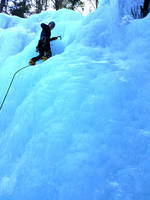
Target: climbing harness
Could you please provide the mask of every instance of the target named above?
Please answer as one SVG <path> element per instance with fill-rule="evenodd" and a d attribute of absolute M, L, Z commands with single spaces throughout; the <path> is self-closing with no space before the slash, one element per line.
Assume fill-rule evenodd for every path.
<path fill-rule="evenodd" d="M 21 71 L 26 68 L 31 67 L 30 65 L 26 65 L 28 66 L 23 67 L 15 72 L 12 78 L 8 88 L 2 102 L 0 106 L 0 111 L 1 111 L 7 97 L 11 87 L 16 75 Z"/>

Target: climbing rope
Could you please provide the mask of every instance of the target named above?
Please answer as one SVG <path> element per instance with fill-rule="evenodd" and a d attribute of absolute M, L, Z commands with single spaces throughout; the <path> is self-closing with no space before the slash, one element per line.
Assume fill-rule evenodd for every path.
<path fill-rule="evenodd" d="M 10 83 L 5 95 L 2 102 L 0 106 L 0 111 L 1 111 L 7 97 L 11 87 L 16 75 L 21 71 L 26 68 L 28 67 L 32 67 L 29 65 L 26 66 L 16 71 L 13 76 Z"/>

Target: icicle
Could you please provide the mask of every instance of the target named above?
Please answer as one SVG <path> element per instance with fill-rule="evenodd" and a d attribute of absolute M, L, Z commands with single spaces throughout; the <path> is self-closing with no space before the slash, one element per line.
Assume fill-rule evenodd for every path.
<path fill-rule="evenodd" d="M 117 8 L 118 10 L 118 12 L 121 18 L 122 17 L 128 15 L 133 16 L 135 18 L 139 18 L 141 15 L 141 8 L 142 6 L 143 8 L 144 0 L 100 0 L 100 3 L 101 5 L 106 4 L 110 4 L 114 9 Z"/>
<path fill-rule="evenodd" d="M 138 18 L 141 14 L 141 7 L 143 6 L 144 0 L 118 0 L 119 4 L 120 12 L 122 16 L 127 15 L 132 15 L 136 18 Z"/>

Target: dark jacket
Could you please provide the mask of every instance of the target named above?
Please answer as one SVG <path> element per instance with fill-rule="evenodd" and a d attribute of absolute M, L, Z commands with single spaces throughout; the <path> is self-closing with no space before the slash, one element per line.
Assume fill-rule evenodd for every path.
<path fill-rule="evenodd" d="M 40 37 L 41 42 L 42 41 L 46 39 L 48 39 L 46 40 L 50 39 L 51 35 L 51 31 L 48 25 L 47 25 L 43 23 L 41 25 L 42 31 Z"/>
<path fill-rule="evenodd" d="M 40 39 L 37 46 L 38 49 L 42 49 L 46 47 L 46 50 L 50 48 L 50 46 L 49 42 L 57 39 L 58 37 L 49 38 L 51 37 L 51 31 L 48 25 L 47 25 L 43 23 L 41 25 L 42 31 L 40 37 Z"/>

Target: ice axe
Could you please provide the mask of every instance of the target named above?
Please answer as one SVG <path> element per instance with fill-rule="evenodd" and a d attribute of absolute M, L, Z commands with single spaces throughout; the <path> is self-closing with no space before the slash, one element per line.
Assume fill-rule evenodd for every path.
<path fill-rule="evenodd" d="M 62 40 L 62 37 L 60 36 L 57 37 L 61 39 L 59 40 Z"/>

